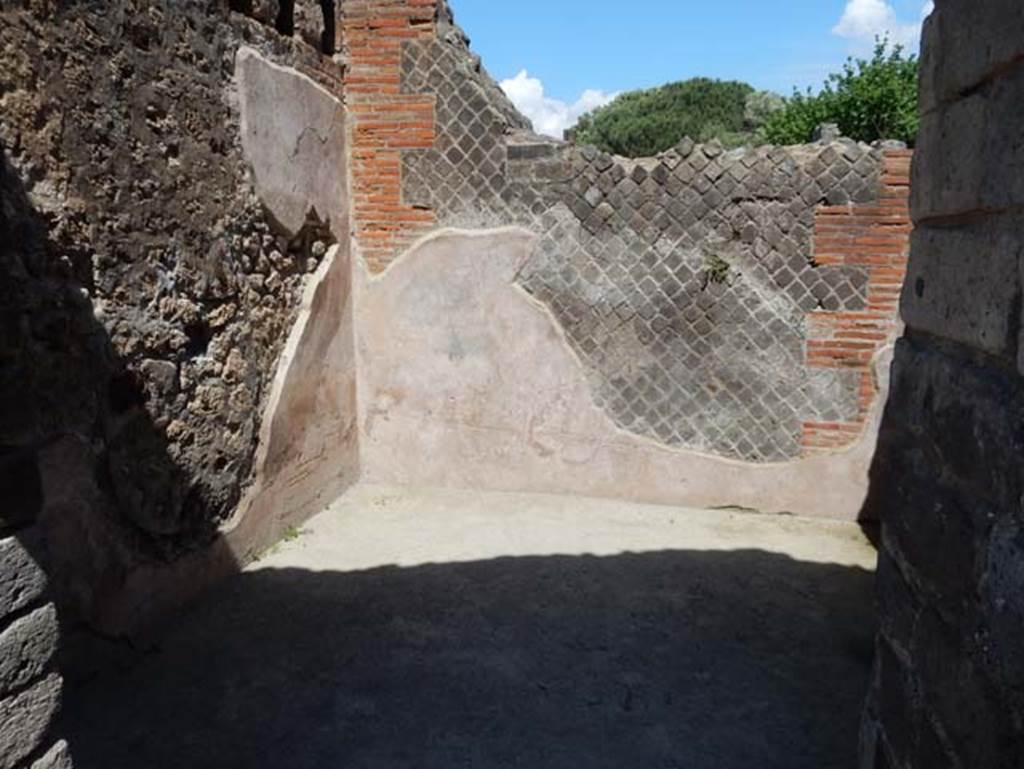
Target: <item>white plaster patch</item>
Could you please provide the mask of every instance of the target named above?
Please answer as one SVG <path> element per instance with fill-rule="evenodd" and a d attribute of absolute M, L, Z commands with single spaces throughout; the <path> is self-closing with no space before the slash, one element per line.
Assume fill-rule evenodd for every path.
<path fill-rule="evenodd" d="M 345 127 L 344 105 L 338 98 L 307 76 L 293 69 L 272 63 L 252 48 L 241 47 L 236 55 L 235 72 L 239 93 L 240 122 L 243 150 L 252 170 L 257 194 L 279 224 L 293 234 L 301 229 L 309 212 L 313 209 L 321 221 L 329 220 L 337 240 L 347 237 L 347 214 Z"/>

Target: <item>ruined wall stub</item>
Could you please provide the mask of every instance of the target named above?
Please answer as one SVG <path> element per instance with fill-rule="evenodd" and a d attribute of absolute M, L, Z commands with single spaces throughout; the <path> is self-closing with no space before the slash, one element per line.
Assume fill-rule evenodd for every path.
<path fill-rule="evenodd" d="M 871 363 L 896 334 L 896 299 L 902 280 L 909 228 L 906 212 L 908 151 L 841 141 L 800 147 L 727 150 L 686 140 L 660 157 L 633 161 L 536 137 L 480 65 L 445 5 L 429 18 L 422 3 L 386 3 L 391 26 L 373 24 L 383 4 L 358 3 L 346 13 L 347 38 L 367 42 L 350 46 L 349 80 L 354 122 L 354 232 L 361 257 L 372 273 L 398 268 L 416 239 L 442 228 L 478 230 L 518 226 L 538 237 L 531 255 L 512 280 L 550 311 L 584 371 L 591 400 L 621 431 L 664 447 L 757 464 L 788 462 L 855 445 L 865 434 L 879 379 Z M 351 93 L 363 83 L 388 83 L 386 89 Z"/>
<path fill-rule="evenodd" d="M 1024 654 L 1024 525 L 1022 480 L 1024 397 L 1021 334 L 1024 174 L 1024 6 L 1014 0 L 973 3 L 940 0 L 924 27 L 921 67 L 921 127 L 913 174 L 912 211 L 916 227 L 901 308 L 908 329 L 896 348 L 891 394 L 882 426 L 866 511 L 883 522 L 877 584 L 880 624 L 872 689 L 864 721 L 861 766 L 867 769 L 1011 768 L 1024 765 Z"/>

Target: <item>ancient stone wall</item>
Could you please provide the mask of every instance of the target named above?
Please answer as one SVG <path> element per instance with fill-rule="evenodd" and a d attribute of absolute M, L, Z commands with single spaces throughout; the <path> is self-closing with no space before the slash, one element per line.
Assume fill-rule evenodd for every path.
<path fill-rule="evenodd" d="M 66 634 L 82 629 L 109 639 L 130 632 L 268 543 L 288 525 L 312 513 L 356 478 L 354 354 L 349 309 L 347 154 L 340 62 L 303 41 L 308 29 L 325 29 L 300 2 L 293 39 L 259 17 L 268 4 L 236 14 L 224 3 L 119 0 L 112 3 L 0 3 L 0 147 L 3 157 L 3 232 L 0 254 L 0 487 L 21 493 L 26 479 L 39 479 L 40 494 L 25 496 L 24 522 L 35 524 Z"/>
<path fill-rule="evenodd" d="M 556 407 L 581 410 L 592 402 L 620 433 L 687 456 L 701 455 L 765 466 L 808 459 L 867 442 L 880 379 L 874 362 L 896 334 L 896 301 L 904 274 L 909 224 L 906 212 L 910 152 L 891 146 L 870 147 L 843 140 L 799 147 L 725 150 L 687 140 L 658 158 L 629 160 L 536 137 L 486 73 L 445 4 L 395 0 L 347 5 L 345 19 L 350 64 L 346 77 L 353 118 L 354 238 L 370 275 L 400 270 L 423 236 L 445 229 L 484 230 L 515 226 L 534 235 L 531 253 L 508 280 L 550 314 L 588 384 L 584 402 Z M 361 409 L 390 412 L 391 384 L 373 376 L 381 352 L 367 352 Z M 406 467 L 378 477 L 401 477 Z"/>
<path fill-rule="evenodd" d="M 921 87 L 922 126 L 914 164 L 912 210 L 916 227 L 901 310 L 908 328 L 896 351 L 892 388 L 873 471 L 868 510 L 883 521 L 878 580 L 881 625 L 872 690 L 864 725 L 861 766 L 872 769 L 1010 768 L 1024 766 L 1024 517 L 1022 513 L 1024 450 L 1024 360 L 1021 356 L 1021 259 L 1024 254 L 1024 6 L 1014 0 L 975 3 L 940 0 L 925 27 Z"/>
<path fill-rule="evenodd" d="M 59 712 L 62 682 L 55 663 L 59 637 L 57 613 L 48 593 L 48 578 L 32 551 L 38 548 L 39 531 L 29 527 L 12 525 L 12 514 L 17 512 L 17 500 L 11 500 L 0 518 L 0 768 L 11 769 L 18 767 L 38 769 L 68 769 L 71 765 L 66 743 L 54 734 L 53 725 Z"/>

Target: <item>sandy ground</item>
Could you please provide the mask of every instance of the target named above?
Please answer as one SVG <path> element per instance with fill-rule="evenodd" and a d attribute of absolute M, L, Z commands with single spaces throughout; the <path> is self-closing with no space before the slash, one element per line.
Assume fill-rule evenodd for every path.
<path fill-rule="evenodd" d="M 873 627 L 871 584 L 875 553 L 855 525 L 829 521 L 650 506 L 575 497 L 359 487 L 181 618 L 152 653 L 69 692 L 64 718 L 78 769 L 333 767 L 341 768 L 568 767 L 727 769 L 855 768 L 858 722 L 869 670 Z"/>

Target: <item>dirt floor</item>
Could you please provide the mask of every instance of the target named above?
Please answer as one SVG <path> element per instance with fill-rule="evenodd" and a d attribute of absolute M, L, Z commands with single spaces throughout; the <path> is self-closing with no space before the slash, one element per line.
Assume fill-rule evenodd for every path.
<path fill-rule="evenodd" d="M 853 769 L 872 649 L 874 552 L 855 525 L 827 521 L 651 506 L 570 497 L 362 487 L 356 489 L 179 620 L 157 649 L 131 665 L 70 689 L 65 724 L 78 769 L 258 769 L 541 768 Z"/>

